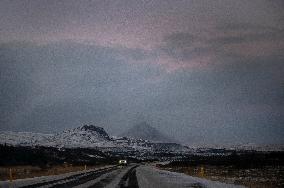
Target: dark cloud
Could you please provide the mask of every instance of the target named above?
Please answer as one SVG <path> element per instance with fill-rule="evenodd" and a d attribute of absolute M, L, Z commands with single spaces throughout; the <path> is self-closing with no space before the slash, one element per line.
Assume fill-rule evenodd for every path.
<path fill-rule="evenodd" d="M 279 56 L 283 57 L 284 43 L 284 30 L 278 28 L 268 27 L 244 23 L 242 24 L 236 24 L 231 23 L 225 24 L 216 27 L 213 34 L 208 33 L 209 37 L 202 37 L 202 35 L 194 35 L 190 33 L 174 33 L 170 35 L 165 37 L 163 44 L 160 48 L 164 52 L 171 57 L 175 59 L 184 61 L 184 63 L 191 62 L 186 60 L 197 58 L 201 58 L 205 56 L 210 56 L 216 61 L 222 60 L 228 56 L 243 56 L 242 52 L 243 50 L 245 54 L 245 48 L 251 48 L 264 47 L 259 52 L 251 53 L 252 58 L 258 58 L 261 56 L 266 59 L 269 56 Z M 218 56 L 218 60 L 214 59 Z"/>
<path fill-rule="evenodd" d="M 78 1 L 4 1 L 0 1 L 0 90 L 0 130 L 38 131 L 45 132 L 56 131 L 90 122 L 103 126 L 113 134 L 118 134 L 139 121 L 147 121 L 164 132 L 189 143 L 237 143 L 244 142 L 267 143 L 283 143 L 283 81 L 284 69 L 283 2 L 262 0 L 254 1 L 168 1 L 87 1 L 83 3 Z"/>
<path fill-rule="evenodd" d="M 130 60 L 134 61 L 146 58 L 144 50 L 120 48 L 109 48 L 91 45 L 86 45 L 69 42 L 62 42 L 41 46 L 26 44 L 17 44 L 2 45 L 0 50 L 1 72 L 1 95 L 2 110 L 1 119 L 3 122 L 1 129 L 13 129 L 13 127 L 19 130 L 52 130 L 57 126 L 59 130 L 69 126 L 78 126 L 78 122 L 92 121 L 96 122 L 105 117 L 100 113 L 111 114 L 120 109 L 120 103 L 127 103 L 128 92 L 144 84 L 150 77 L 160 73 L 154 70 L 152 66 L 149 72 L 149 65 L 131 64 Z M 13 118 L 17 113 L 17 119 Z"/>
<path fill-rule="evenodd" d="M 276 142 L 280 143 L 283 141 L 281 135 L 276 132 L 282 132 L 283 116 L 283 104 L 284 100 L 283 85 L 283 78 L 280 74 L 283 70 L 282 61 L 276 60 L 271 64 L 271 59 L 267 62 L 265 61 L 260 64 L 248 65 L 254 62 L 237 62 L 219 65 L 216 69 L 208 71 L 184 71 L 174 74 L 163 83 L 158 95 L 153 100 L 149 108 L 161 114 L 165 114 L 171 117 L 168 121 L 172 124 L 178 124 L 185 133 L 180 137 L 187 138 L 189 142 L 207 142 L 209 139 L 211 143 L 218 143 L 226 141 L 238 142 L 243 139 L 249 142 L 261 143 L 262 141 L 272 143 Z"/>
<path fill-rule="evenodd" d="M 267 31 L 274 32 L 281 31 L 281 27 L 283 29 L 281 25 L 279 26 L 277 25 L 276 27 L 260 25 L 253 24 L 243 22 L 245 23 L 223 23 L 216 26 L 216 29 L 220 31 L 226 32 L 231 31 L 229 32 L 242 31 L 251 31 L 258 32 L 256 31 L 265 32 L 269 32 Z"/>
<path fill-rule="evenodd" d="M 2 123 L 1 130 L 16 130 L 49 132 L 77 126 L 82 123 L 95 122 L 100 124 L 115 134 L 131 126 L 141 119 L 141 115 L 155 126 L 185 141 L 195 143 L 218 143 L 223 142 L 238 143 L 240 139 L 249 142 L 262 143 L 264 138 L 266 143 L 282 143 L 282 137 L 278 133 L 282 131 L 281 125 L 283 121 L 283 57 L 250 58 L 224 55 L 215 59 L 218 63 L 210 64 L 204 69 L 178 70 L 169 74 L 163 71 L 161 66 L 151 62 L 159 58 L 158 53 L 137 49 L 117 48 L 75 43 L 67 41 L 40 46 L 28 43 L 22 43 L 6 44 L 1 46 L 1 90 L 2 114 L 1 119 Z M 190 47 L 192 39 L 183 44 Z M 183 47 L 179 43 L 176 47 Z M 173 37 L 175 40 L 180 37 Z"/>
<path fill-rule="evenodd" d="M 213 43 L 222 44 L 237 44 L 242 43 L 257 42 L 261 41 L 272 42 L 276 42 L 283 41 L 284 39 L 284 28 L 272 27 L 267 27 L 263 26 L 244 23 L 242 24 L 226 24 L 222 26 L 216 28 L 218 32 L 223 33 L 224 37 L 218 37 L 209 42 Z M 233 37 L 232 33 L 234 33 Z"/>
<path fill-rule="evenodd" d="M 185 60 L 204 55 L 207 55 L 212 49 L 211 45 L 207 44 L 205 40 L 198 36 L 188 33 L 173 33 L 172 35 L 166 36 L 163 42 L 161 48 L 160 46 L 161 51 L 165 52 L 169 56 L 179 60 Z"/>
<path fill-rule="evenodd" d="M 283 142 L 280 135 L 276 136 L 278 131 L 283 131 L 281 125 L 284 121 L 283 117 L 284 92 L 283 87 L 284 55 L 280 52 L 284 50 L 282 29 L 258 26 L 249 24 L 227 24 L 226 27 L 216 27 L 217 35 L 212 35 L 208 38 L 188 33 L 175 33 L 165 38 L 163 45 L 160 49 L 173 59 L 173 63 L 181 61 L 182 64 L 192 64 L 200 58 L 207 57 L 212 58 L 205 65 L 194 70 L 188 71 L 184 70 L 174 74 L 165 82 L 164 91 L 160 91 L 166 94 L 154 100 L 152 108 L 159 107 L 159 110 L 163 110 L 170 114 L 175 114 L 177 117 L 175 121 L 180 121 L 177 119 L 185 119 L 184 128 L 191 127 L 192 133 L 189 133 L 188 139 L 193 142 L 203 142 L 203 139 L 219 143 L 222 139 L 234 141 L 243 138 L 249 142 L 261 142 L 260 136 L 267 142 Z M 264 46 L 264 50 L 245 55 L 241 53 L 247 46 L 256 41 L 256 47 Z M 219 139 L 217 135 L 228 135 Z M 229 48 L 237 44 L 242 44 L 234 48 Z M 170 98 L 176 100 L 167 100 Z M 268 50 L 271 46 L 272 50 Z M 232 132 L 235 133 L 233 137 Z"/>

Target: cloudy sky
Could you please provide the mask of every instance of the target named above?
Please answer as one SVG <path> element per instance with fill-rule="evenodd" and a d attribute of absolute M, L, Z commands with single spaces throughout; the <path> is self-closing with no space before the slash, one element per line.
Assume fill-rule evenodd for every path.
<path fill-rule="evenodd" d="M 284 144 L 284 2 L 280 0 L 215 0 L 154 0 L 135 1 L 103 0 L 74 1 L 32 0 L 1 0 L 0 8 L 0 130 L 44 132 L 55 132 L 89 123 L 101 126 L 113 135 L 119 134 L 128 128 L 142 121 L 146 121 L 166 134 L 189 144 L 229 144 L 246 143 L 269 144 Z"/>

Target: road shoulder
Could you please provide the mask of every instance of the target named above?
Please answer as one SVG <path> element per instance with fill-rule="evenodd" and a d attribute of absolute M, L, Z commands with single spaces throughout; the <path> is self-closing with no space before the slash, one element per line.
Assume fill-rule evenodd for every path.
<path fill-rule="evenodd" d="M 243 188 L 245 187 L 241 186 L 212 181 L 200 178 L 194 177 L 189 176 L 181 173 L 171 172 L 163 170 L 156 169 L 155 167 L 149 166 L 141 166 L 136 169 L 136 171 L 139 187 L 142 188 L 174 188 L 172 187 L 179 188 L 188 187 L 209 188 Z"/>

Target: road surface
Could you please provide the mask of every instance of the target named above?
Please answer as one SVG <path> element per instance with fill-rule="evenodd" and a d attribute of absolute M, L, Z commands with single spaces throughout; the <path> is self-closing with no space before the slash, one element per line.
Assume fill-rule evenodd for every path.
<path fill-rule="evenodd" d="M 35 188 L 39 187 L 46 188 L 116 188 L 177 188 L 181 187 L 206 188 L 231 188 L 242 187 L 238 186 L 216 182 L 211 181 L 199 178 L 189 176 L 179 173 L 170 172 L 156 169 L 155 167 L 136 164 L 132 164 L 126 167 L 112 166 L 99 169 L 77 172 L 54 176 L 49 176 L 19 180 L 15 180 L 14 182 L 5 181 L 0 182 L 0 187 L 7 188 L 13 187 L 30 188 Z"/>

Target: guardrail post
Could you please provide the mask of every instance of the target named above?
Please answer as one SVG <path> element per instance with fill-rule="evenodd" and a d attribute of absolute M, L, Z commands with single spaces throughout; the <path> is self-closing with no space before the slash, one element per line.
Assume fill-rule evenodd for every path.
<path fill-rule="evenodd" d="M 200 176 L 203 177 L 205 176 L 205 171 L 203 166 L 201 166 L 200 171 Z"/>
<path fill-rule="evenodd" d="M 9 179 L 11 183 L 13 181 L 12 170 L 10 167 L 9 172 Z"/>
<path fill-rule="evenodd" d="M 9 182 L 9 188 L 13 188 L 13 181 L 12 170 L 10 167 L 9 172 L 9 180 L 10 184 Z"/>

